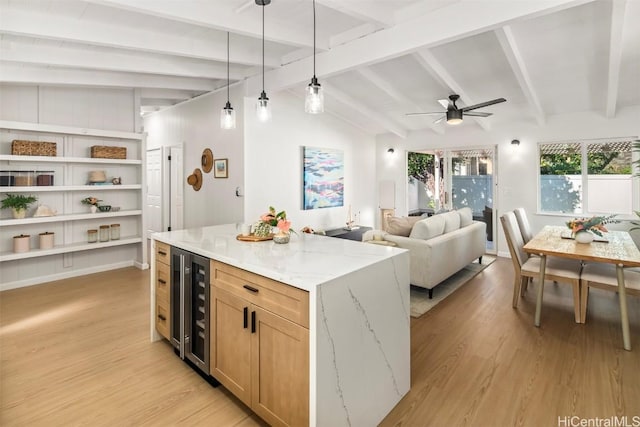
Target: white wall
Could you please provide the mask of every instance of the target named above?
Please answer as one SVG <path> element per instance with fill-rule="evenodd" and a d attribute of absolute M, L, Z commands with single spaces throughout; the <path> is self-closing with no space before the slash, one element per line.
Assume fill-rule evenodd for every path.
<path fill-rule="evenodd" d="M 184 159 L 182 183 L 184 187 L 184 227 L 189 228 L 210 225 L 241 222 L 243 218 L 243 199 L 235 195 L 236 186 L 242 188 L 244 183 L 243 144 L 244 135 L 243 118 L 242 86 L 231 87 L 230 96 L 231 103 L 236 112 L 236 129 L 224 130 L 220 128 L 220 113 L 226 102 L 226 91 L 205 95 L 178 105 L 149 115 L 144 118 L 144 128 L 147 133 L 147 149 L 165 146 L 182 146 Z M 210 148 L 215 158 L 228 158 L 228 179 L 214 178 L 213 171 L 203 174 L 203 185 L 197 193 L 186 181 L 195 168 L 201 168 L 201 156 L 204 148 Z"/>
<path fill-rule="evenodd" d="M 347 218 L 350 204 L 354 215 L 359 213 L 358 224 L 373 226 L 377 215 L 377 187 L 375 175 L 375 139 L 370 136 L 328 113 L 313 115 L 304 112 L 304 99 L 296 97 L 286 92 L 268 94 L 272 103 L 273 119 L 267 123 L 259 123 L 255 116 L 255 98 L 245 98 L 245 221 L 251 223 L 257 221 L 262 213 L 266 212 L 269 206 L 273 206 L 278 210 L 286 210 L 295 230 L 310 226 L 315 229 L 326 229 L 344 226 Z M 345 202 L 344 207 L 302 210 L 302 146 L 310 146 L 343 150 L 345 166 L 344 196 Z"/>
<path fill-rule="evenodd" d="M 0 84 L 0 120 L 50 124 L 99 129 L 134 132 L 136 123 L 135 97 L 134 90 L 86 88 L 52 87 Z M 141 260 L 141 255 L 137 244 L 118 247 L 55 255 L 5 262 L 1 263 L 0 289 L 19 287 L 52 280 L 132 265 L 133 260 Z M 3 227 L 0 234 L 2 250 L 10 249 L 12 236 L 19 233 L 30 234 L 36 237 L 40 232 L 53 231 L 58 237 L 68 229 L 75 235 L 86 236 L 86 229 L 95 228 L 95 224 L 88 224 L 78 221 L 71 224 L 59 223 L 26 225 L 22 227 Z M 39 203 L 46 203 L 60 203 L 60 198 L 51 193 L 38 193 Z M 61 179 L 64 173 L 62 164 L 55 166 L 47 164 L 42 170 L 56 170 L 56 180 Z M 137 227 L 138 220 L 119 218 L 123 229 Z M 10 153 L 10 135 L 6 133 L 1 141 L 5 155 Z M 74 192 L 69 195 L 78 202 L 88 194 Z M 52 140 L 62 142 L 62 136 L 52 136 Z M 9 212 L 3 211 L 2 217 L 10 217 Z M 115 174 L 118 169 L 114 167 L 109 170 Z M 113 223 L 113 219 L 107 219 L 105 224 Z M 28 131 L 23 133 L 28 138 Z"/>
<path fill-rule="evenodd" d="M 542 215 L 537 213 L 537 142 L 613 137 L 640 136 L 640 108 L 631 108 L 618 111 L 614 119 L 606 119 L 603 115 L 590 112 L 548 117 L 545 127 L 532 122 L 514 122 L 506 126 L 496 126 L 487 132 L 467 118 L 465 123 L 459 127 L 447 126 L 442 136 L 429 131 L 411 133 L 405 140 L 387 133 L 377 137 L 376 163 L 378 172 L 377 181 L 396 180 L 396 216 L 407 215 L 406 152 L 425 149 L 469 147 L 488 145 L 498 145 L 497 179 L 498 191 L 494 206 L 498 207 L 497 215 L 517 207 L 524 207 L 530 215 L 530 222 L 535 233 L 545 225 L 563 225 L 567 218 L 559 215 Z M 498 250 L 502 256 L 509 253 L 499 225 Z M 510 143 L 514 138 L 521 141 L 519 148 L 514 152 Z M 386 155 L 387 148 L 395 148 L 396 155 L 393 159 Z M 636 177 L 633 191 L 640 191 L 639 183 Z M 629 226 L 627 222 L 616 227 L 623 228 Z"/>

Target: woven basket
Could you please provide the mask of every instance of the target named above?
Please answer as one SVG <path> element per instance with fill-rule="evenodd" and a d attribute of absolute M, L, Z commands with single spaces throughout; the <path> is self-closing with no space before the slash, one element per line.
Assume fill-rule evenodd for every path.
<path fill-rule="evenodd" d="M 126 159 L 126 147 L 102 146 L 91 146 L 91 157 L 94 158 L 122 159 Z"/>
<path fill-rule="evenodd" d="M 12 140 L 12 155 L 42 156 L 57 156 L 57 143 L 53 142 L 18 140 Z"/>

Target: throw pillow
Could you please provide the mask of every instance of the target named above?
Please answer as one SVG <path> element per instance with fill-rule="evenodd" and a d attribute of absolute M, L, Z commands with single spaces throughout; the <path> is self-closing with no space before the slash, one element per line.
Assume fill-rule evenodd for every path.
<path fill-rule="evenodd" d="M 437 216 L 443 217 L 445 223 L 444 230 L 445 234 L 460 228 L 460 215 L 455 211 L 451 211 Z"/>
<path fill-rule="evenodd" d="M 409 236 L 415 223 L 421 219 L 420 217 L 389 217 L 387 220 L 387 230 L 386 230 L 389 234 L 407 237 Z"/>
<path fill-rule="evenodd" d="M 457 212 L 459 213 L 460 219 L 460 228 L 466 227 L 466 226 L 470 225 L 473 221 L 473 216 L 471 208 L 467 207 L 466 207 L 459 209 Z"/>
<path fill-rule="evenodd" d="M 437 215 L 423 219 L 422 219 L 415 224 L 411 233 L 409 237 L 413 238 L 426 240 L 443 234 L 445 227 L 445 220 L 442 215 Z"/>

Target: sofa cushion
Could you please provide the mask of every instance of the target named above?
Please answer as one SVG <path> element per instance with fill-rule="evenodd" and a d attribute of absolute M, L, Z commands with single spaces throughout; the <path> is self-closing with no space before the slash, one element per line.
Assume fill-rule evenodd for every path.
<path fill-rule="evenodd" d="M 453 211 L 438 215 L 437 216 L 443 217 L 445 223 L 444 228 L 444 232 L 445 234 L 460 228 L 460 224 L 461 220 L 460 216 L 457 211 Z"/>
<path fill-rule="evenodd" d="M 470 225 L 473 221 L 473 214 L 471 208 L 467 207 L 463 207 L 465 208 L 462 208 L 457 211 L 460 217 L 460 228 L 466 227 L 466 226 Z"/>
<path fill-rule="evenodd" d="M 445 220 L 443 215 L 435 215 L 419 221 L 415 224 L 413 228 L 409 237 L 411 238 L 420 239 L 426 240 L 443 234 L 445 227 Z"/>
<path fill-rule="evenodd" d="M 387 218 L 387 229 L 386 231 L 390 234 L 407 237 L 409 236 L 415 223 L 423 218 L 419 217 L 391 217 Z"/>

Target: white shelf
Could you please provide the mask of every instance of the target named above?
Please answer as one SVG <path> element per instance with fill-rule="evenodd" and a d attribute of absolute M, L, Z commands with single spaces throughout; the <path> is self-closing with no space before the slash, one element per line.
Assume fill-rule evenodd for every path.
<path fill-rule="evenodd" d="M 92 191 L 119 190 L 138 190 L 143 187 L 139 184 L 135 184 L 131 185 L 88 185 L 66 186 L 12 186 L 0 187 L 0 193 L 21 193 L 44 192 L 82 191 Z"/>
<path fill-rule="evenodd" d="M 97 164 L 137 165 L 141 165 L 143 161 L 134 159 L 117 159 L 95 158 L 73 157 L 51 156 L 36 156 L 14 155 L 0 155 L 0 161 L 42 163 L 74 163 Z"/>
<path fill-rule="evenodd" d="M 10 252 L 4 252 L 0 253 L 0 262 L 24 259 L 73 252 L 97 249 L 125 245 L 134 244 L 142 242 L 142 238 L 135 236 L 133 237 L 127 237 L 116 240 L 111 240 L 107 242 L 102 242 L 90 243 L 84 242 L 65 245 L 55 246 L 51 249 L 32 249 L 27 252 L 18 253 Z"/>
<path fill-rule="evenodd" d="M 23 131 L 27 131 L 59 134 L 80 135 L 109 138 L 127 139 L 140 141 L 145 137 L 141 134 L 118 131 L 113 131 L 97 129 L 82 128 L 54 125 L 24 122 L 0 120 L 0 128 Z"/>
<path fill-rule="evenodd" d="M 105 218 L 136 216 L 142 215 L 142 210 L 125 210 L 127 211 L 109 212 L 83 213 L 79 214 L 69 214 L 44 217 L 32 217 L 21 219 L 4 219 L 0 220 L 0 227 L 7 226 L 57 222 L 83 220 L 87 220 Z"/>
<path fill-rule="evenodd" d="M 95 222 L 127 217 L 123 224 L 128 227 L 134 222 L 136 227 L 124 233 L 142 233 L 135 230 L 145 230 L 145 221 L 141 207 L 145 200 L 146 177 L 144 165 L 146 134 L 119 131 L 0 120 L 0 129 L 2 133 L 2 153 L 8 153 L 11 138 L 34 140 L 56 140 L 66 156 L 33 156 L 0 154 L 1 169 L 18 169 L 41 168 L 56 169 L 56 183 L 64 185 L 44 186 L 0 186 L 0 193 L 15 193 L 45 195 L 61 213 L 56 216 L 18 219 L 8 218 L 0 220 L 0 230 L 6 235 L 13 235 L 12 232 L 33 224 L 63 224 L 65 232 L 56 237 L 57 246 L 47 250 L 33 249 L 26 253 L 0 252 L 0 262 L 17 260 L 127 245 L 137 246 L 140 259 L 135 260 L 141 265 L 146 265 L 147 251 L 141 236 L 129 236 L 115 241 L 91 243 L 72 241 L 84 235 L 77 230 L 86 228 L 82 221 Z M 83 196 L 104 194 L 116 197 L 124 196 L 122 207 L 127 209 L 116 212 L 100 212 L 92 213 L 79 207 L 73 195 L 78 193 Z M 98 168 L 117 168 L 126 169 L 126 185 L 87 185 L 85 180 L 78 176 L 78 171 L 82 172 L 86 169 Z M 126 145 L 134 154 L 132 159 L 89 158 L 88 150 L 91 145 Z M 69 258 L 60 261 L 72 271 L 77 270 Z M 18 268 L 11 265 L 6 268 Z M 113 258 L 121 258 L 114 254 Z M 112 261 L 105 259 L 107 264 Z"/>

